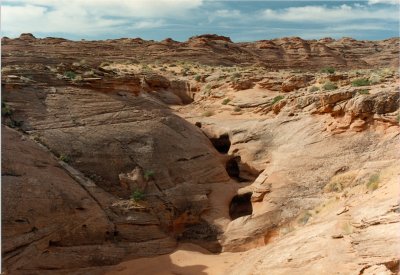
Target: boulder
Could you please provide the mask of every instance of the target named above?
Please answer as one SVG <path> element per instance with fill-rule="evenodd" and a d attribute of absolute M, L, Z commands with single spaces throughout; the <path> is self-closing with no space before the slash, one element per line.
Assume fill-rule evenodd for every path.
<path fill-rule="evenodd" d="M 283 92 L 289 92 L 300 89 L 300 88 L 307 87 L 314 78 L 314 76 L 310 75 L 296 75 L 288 78 L 282 83 L 281 90 Z"/>

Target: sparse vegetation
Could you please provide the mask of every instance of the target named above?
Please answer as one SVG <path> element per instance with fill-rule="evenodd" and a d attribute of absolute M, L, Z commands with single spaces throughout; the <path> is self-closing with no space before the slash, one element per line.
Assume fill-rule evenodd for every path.
<path fill-rule="evenodd" d="M 212 85 L 208 84 L 203 88 L 203 94 L 209 95 L 211 92 L 211 86 Z"/>
<path fill-rule="evenodd" d="M 328 184 L 324 187 L 324 191 L 327 192 L 340 192 L 344 190 L 346 188 L 352 185 L 356 177 L 356 173 L 353 172 L 355 171 L 352 171 L 348 172 L 336 175 L 331 178 Z"/>
<path fill-rule="evenodd" d="M 365 78 L 359 78 L 361 79 L 357 79 L 351 82 L 351 85 L 354 87 L 365 86 L 369 86 L 371 84 L 369 80 Z"/>
<path fill-rule="evenodd" d="M 379 174 L 376 174 L 372 175 L 369 179 L 367 183 L 367 187 L 368 189 L 373 191 L 377 189 L 378 189 L 379 185 L 380 176 Z"/>
<path fill-rule="evenodd" d="M 209 110 L 207 111 L 205 111 L 202 115 L 202 116 L 207 117 L 213 116 L 214 114 L 214 112 Z"/>
<path fill-rule="evenodd" d="M 231 77 L 231 81 L 235 82 L 236 81 L 241 77 L 241 74 L 239 72 L 235 72 Z"/>
<path fill-rule="evenodd" d="M 382 79 L 381 81 L 381 76 L 377 75 L 379 74 L 373 73 L 369 78 L 370 85 L 371 84 L 373 85 L 381 83 Z"/>
<path fill-rule="evenodd" d="M 72 71 L 66 71 L 64 74 L 64 76 L 72 80 L 76 78 L 76 73 Z"/>
<path fill-rule="evenodd" d="M 12 115 L 13 111 L 5 102 L 2 102 L 1 105 L 2 109 L 1 107 L 1 115 L 5 117 L 8 117 Z"/>
<path fill-rule="evenodd" d="M 239 106 L 235 106 L 234 108 L 234 112 L 240 112 L 242 110 Z"/>
<path fill-rule="evenodd" d="M 323 90 L 329 91 L 334 90 L 335 90 L 339 87 L 336 84 L 328 81 L 329 82 L 327 82 L 322 86 Z"/>
<path fill-rule="evenodd" d="M 147 170 L 145 171 L 143 176 L 146 181 L 150 181 L 149 180 L 154 178 L 154 171 L 150 170 Z"/>
<path fill-rule="evenodd" d="M 299 224 L 304 225 L 306 224 L 311 217 L 312 215 L 310 211 L 307 211 L 305 212 L 299 217 L 298 222 Z"/>
<path fill-rule="evenodd" d="M 201 80 L 201 76 L 200 75 L 196 75 L 194 79 L 198 82 L 202 81 Z"/>
<path fill-rule="evenodd" d="M 131 196 L 131 200 L 135 201 L 136 202 L 142 201 L 145 197 L 145 195 L 143 191 L 136 189 L 132 191 Z"/>
<path fill-rule="evenodd" d="M 274 104 L 278 102 L 284 98 L 285 97 L 280 95 L 275 97 L 274 97 L 272 101 L 272 104 Z"/>
<path fill-rule="evenodd" d="M 230 101 L 230 99 L 229 98 L 225 98 L 222 102 L 221 104 L 224 105 L 228 104 Z"/>
<path fill-rule="evenodd" d="M 362 95 L 366 95 L 369 94 L 369 90 L 365 89 L 361 89 L 363 90 L 358 90 L 357 92 Z"/>
<path fill-rule="evenodd" d="M 316 92 L 320 90 L 320 88 L 315 86 L 311 86 L 313 87 L 310 87 L 309 92 Z"/>
<path fill-rule="evenodd" d="M 64 161 L 62 162 L 69 163 L 70 161 L 70 157 L 67 155 L 62 154 L 59 156 L 59 160 Z"/>
<path fill-rule="evenodd" d="M 321 70 L 322 73 L 334 74 L 335 72 L 335 68 L 330 67 L 326 67 L 322 69 Z"/>
<path fill-rule="evenodd" d="M 328 192 L 341 192 L 343 190 L 343 186 L 340 182 L 336 181 L 332 181 L 330 182 L 325 186 L 325 190 Z"/>

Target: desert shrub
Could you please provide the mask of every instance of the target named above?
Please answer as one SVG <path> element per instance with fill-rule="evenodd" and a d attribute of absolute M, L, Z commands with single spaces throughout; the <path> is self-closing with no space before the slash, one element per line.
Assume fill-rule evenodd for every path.
<path fill-rule="evenodd" d="M 212 85 L 208 84 L 204 87 L 203 92 L 203 94 L 205 94 L 209 95 L 211 92 L 211 86 Z"/>
<path fill-rule="evenodd" d="M 64 161 L 62 162 L 69 163 L 70 161 L 70 159 L 68 155 L 61 154 L 59 157 L 59 160 Z"/>
<path fill-rule="evenodd" d="M 154 178 L 154 171 L 150 170 L 147 170 L 145 171 L 143 176 L 146 181 L 148 181 L 153 178 Z"/>
<path fill-rule="evenodd" d="M 214 115 L 214 112 L 209 110 L 210 111 L 205 111 L 202 115 L 206 117 L 210 117 L 210 116 Z"/>
<path fill-rule="evenodd" d="M 369 80 L 364 78 L 359 78 L 361 79 L 357 79 L 351 82 L 351 85 L 355 87 L 364 86 L 369 86 L 371 84 Z"/>
<path fill-rule="evenodd" d="M 369 90 L 365 89 L 361 89 L 363 90 L 358 90 L 357 92 L 362 95 L 366 95 L 369 94 Z"/>
<path fill-rule="evenodd" d="M 379 186 L 379 182 L 380 178 L 379 174 L 375 174 L 373 175 L 369 178 L 369 179 L 367 183 L 367 187 L 368 189 L 374 191 L 372 190 L 376 190 Z"/>
<path fill-rule="evenodd" d="M 308 221 L 312 215 L 311 212 L 307 211 L 301 215 L 298 220 L 298 223 L 302 225 L 305 225 Z"/>
<path fill-rule="evenodd" d="M 75 82 L 82 81 L 83 79 L 81 75 L 77 75 L 73 80 Z"/>
<path fill-rule="evenodd" d="M 278 102 L 284 98 L 285 97 L 280 95 L 275 97 L 274 97 L 272 101 L 272 104 L 274 104 Z"/>
<path fill-rule="evenodd" d="M 224 105 L 228 104 L 230 101 L 230 99 L 229 98 L 225 98 L 222 102 L 221 104 Z"/>
<path fill-rule="evenodd" d="M 201 76 L 200 75 L 196 75 L 194 79 L 198 82 L 202 81 L 201 80 Z"/>
<path fill-rule="evenodd" d="M 309 92 L 316 92 L 320 90 L 320 88 L 315 86 L 311 86 L 313 87 L 310 87 Z"/>
<path fill-rule="evenodd" d="M 371 75 L 368 80 L 369 80 L 370 84 L 374 85 L 377 84 L 381 83 L 381 81 L 382 81 L 380 76 L 378 74 L 374 73 L 375 74 L 371 74 Z"/>
<path fill-rule="evenodd" d="M 340 182 L 336 181 L 332 181 L 330 182 L 325 186 L 325 190 L 328 192 L 341 192 L 343 190 L 343 186 Z"/>
<path fill-rule="evenodd" d="M 144 192 L 137 189 L 136 189 L 132 191 L 131 196 L 131 200 L 135 201 L 136 202 L 143 200 L 145 197 L 145 196 Z"/>
<path fill-rule="evenodd" d="M 13 112 L 11 108 L 4 102 L 2 102 L 1 105 L 1 115 L 7 117 L 11 116 Z"/>
<path fill-rule="evenodd" d="M 237 72 L 233 73 L 233 75 L 231 77 L 231 78 L 236 79 L 241 77 L 241 74 L 238 72 Z"/>
<path fill-rule="evenodd" d="M 240 112 L 242 110 L 239 106 L 235 106 L 234 108 L 234 112 Z"/>
<path fill-rule="evenodd" d="M 352 186 L 356 177 L 356 173 L 355 173 L 351 171 L 349 172 L 343 173 L 333 176 L 330 180 L 328 184 L 324 187 L 324 191 L 327 192 L 340 192 L 344 190 L 346 188 Z"/>
<path fill-rule="evenodd" d="M 64 74 L 64 76 L 70 79 L 75 79 L 76 77 L 76 73 L 72 71 L 66 71 Z"/>
<path fill-rule="evenodd" d="M 322 86 L 323 90 L 329 91 L 337 89 L 339 87 L 336 84 L 328 81 L 329 82 L 327 82 Z"/>
<path fill-rule="evenodd" d="M 326 68 L 322 68 L 321 71 L 323 73 L 327 73 L 331 74 L 335 73 L 335 68 L 329 67 L 324 67 Z"/>

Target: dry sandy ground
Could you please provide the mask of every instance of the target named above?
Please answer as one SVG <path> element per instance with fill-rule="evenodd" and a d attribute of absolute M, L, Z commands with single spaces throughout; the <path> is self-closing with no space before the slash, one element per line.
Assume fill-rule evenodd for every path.
<path fill-rule="evenodd" d="M 109 275 L 133 275 L 137 274 L 146 275 L 194 275 L 217 275 L 226 274 L 226 271 L 238 263 L 245 252 L 240 253 L 230 253 L 212 254 L 206 250 L 196 245 L 190 244 L 180 244 L 176 251 L 170 254 L 151 258 L 143 258 L 122 262 L 106 274 Z"/>

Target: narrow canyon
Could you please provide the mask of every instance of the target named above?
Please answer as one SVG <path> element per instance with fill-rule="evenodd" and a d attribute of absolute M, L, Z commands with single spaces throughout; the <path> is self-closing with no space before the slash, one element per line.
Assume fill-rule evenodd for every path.
<path fill-rule="evenodd" d="M 293 37 L 234 44 L 229 37 L 210 34 L 195 36 L 184 42 L 167 39 L 160 41 L 126 38 L 97 41 L 75 41 L 51 37 L 39 39 L 26 32 L 16 39 L 2 37 L 2 263 L 4 274 L 238 274 L 398 274 L 400 218 L 399 191 L 399 54 L 400 40 L 396 38 L 378 41 L 355 40 L 351 38 L 310 40 Z"/>

